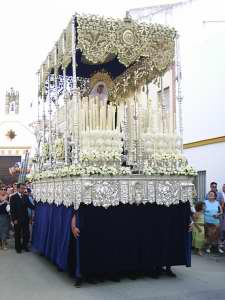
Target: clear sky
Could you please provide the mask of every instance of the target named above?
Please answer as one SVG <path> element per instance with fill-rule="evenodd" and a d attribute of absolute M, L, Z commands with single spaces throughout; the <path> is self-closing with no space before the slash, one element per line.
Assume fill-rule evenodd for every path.
<path fill-rule="evenodd" d="M 9 0 L 0 2 L 0 40 L 1 38 L 0 48 L 0 110 L 3 109 L 3 104 L 5 97 L 5 92 L 12 86 L 20 92 L 21 104 L 23 104 L 23 109 L 28 113 L 23 116 L 29 120 L 33 117 L 33 112 L 29 111 L 30 101 L 37 101 L 37 82 L 36 73 L 40 65 L 44 60 L 56 41 L 57 41 L 62 31 L 66 26 L 74 12 L 83 13 L 91 13 L 116 17 L 124 17 L 126 11 L 133 8 L 146 7 L 157 4 L 178 2 L 167 0 L 124 0 L 120 1 L 84 0 L 80 1 L 72 0 Z"/>

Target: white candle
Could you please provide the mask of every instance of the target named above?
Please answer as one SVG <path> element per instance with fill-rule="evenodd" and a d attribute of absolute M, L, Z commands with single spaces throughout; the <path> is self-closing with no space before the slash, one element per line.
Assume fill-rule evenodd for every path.
<path fill-rule="evenodd" d="M 89 129 L 88 128 L 88 124 L 89 126 L 88 121 L 88 101 L 89 100 L 85 99 L 85 108 L 84 106 L 85 114 L 85 130 Z"/>
<path fill-rule="evenodd" d="M 96 122 L 95 117 L 96 117 L 95 112 L 95 107 L 94 98 L 93 100 L 93 130 L 95 130 L 95 126 Z"/>
<path fill-rule="evenodd" d="M 87 122 L 88 132 L 90 129 L 90 119 L 89 112 L 90 102 L 90 98 L 88 98 L 87 101 Z"/>
<path fill-rule="evenodd" d="M 100 106 L 100 128 L 102 131 L 103 127 L 103 108 L 104 107 Z"/>
<path fill-rule="evenodd" d="M 98 97 L 95 97 L 96 104 L 97 110 L 96 121 L 97 123 L 96 126 L 98 130 L 100 127 L 100 103 Z"/>
<path fill-rule="evenodd" d="M 120 105 L 117 106 L 117 126 L 119 129 L 121 120 L 122 114 L 122 108 L 123 104 L 121 102 Z M 115 114 L 113 117 L 115 118 Z"/>
<path fill-rule="evenodd" d="M 107 129 L 110 129 L 110 105 L 107 105 L 107 122 L 106 120 L 107 125 Z"/>
<path fill-rule="evenodd" d="M 83 109 L 81 105 L 80 114 L 81 115 L 80 117 L 81 123 L 80 121 L 81 125 L 80 123 L 81 127 L 80 125 L 81 128 L 81 131 L 83 131 Z"/>
<path fill-rule="evenodd" d="M 103 108 L 103 129 L 106 130 L 106 103 L 104 103 Z"/>
<path fill-rule="evenodd" d="M 111 110 L 112 108 L 112 130 L 115 130 L 115 113 L 116 111 L 115 106 L 112 106 Z"/>
<path fill-rule="evenodd" d="M 108 129 L 111 130 L 112 130 L 112 123 L 113 115 L 112 110 L 112 106 L 111 103 L 108 107 L 109 116 L 108 114 L 109 122 L 109 124 Z"/>

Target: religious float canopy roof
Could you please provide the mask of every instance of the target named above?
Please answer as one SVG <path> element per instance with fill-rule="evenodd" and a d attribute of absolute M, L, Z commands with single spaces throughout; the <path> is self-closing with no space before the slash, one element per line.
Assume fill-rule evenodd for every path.
<path fill-rule="evenodd" d="M 159 24 L 154 24 L 138 23 L 129 18 L 122 19 L 117 19 L 105 18 L 97 16 L 85 16 L 75 15 L 61 35 L 58 41 L 42 65 L 39 72 L 40 76 L 40 87 L 43 87 L 46 80 L 49 74 L 56 72 L 61 73 L 63 67 L 67 69 L 67 74 L 72 76 L 72 48 L 76 49 L 76 73 L 78 77 L 85 78 L 90 78 L 96 73 L 103 70 L 111 76 L 114 82 L 111 88 L 111 95 L 123 97 L 125 92 L 145 83 L 150 82 L 164 73 L 173 61 L 174 57 L 176 32 L 175 29 Z M 75 39 L 72 38 L 74 25 Z M 75 45 L 71 45 L 74 40 Z M 129 88 L 124 90 L 124 86 Z"/>

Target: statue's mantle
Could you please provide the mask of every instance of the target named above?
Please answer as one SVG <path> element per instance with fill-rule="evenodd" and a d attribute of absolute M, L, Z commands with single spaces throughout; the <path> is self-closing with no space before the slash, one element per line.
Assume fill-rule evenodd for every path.
<path fill-rule="evenodd" d="M 121 203 L 126 204 L 154 203 L 161 205 L 169 206 L 183 202 L 191 201 L 192 199 L 193 188 L 192 177 L 180 176 L 153 176 L 134 175 L 130 176 L 116 177 L 102 177 L 98 176 L 94 177 L 69 177 L 53 179 L 43 180 L 34 183 L 34 194 L 37 201 L 46 202 L 50 204 L 54 203 L 57 205 L 63 204 L 67 207 L 73 205 L 75 209 L 78 209 L 81 203 L 87 204 L 92 204 L 95 206 L 101 206 L 107 208 L 110 206 L 116 206 Z"/>

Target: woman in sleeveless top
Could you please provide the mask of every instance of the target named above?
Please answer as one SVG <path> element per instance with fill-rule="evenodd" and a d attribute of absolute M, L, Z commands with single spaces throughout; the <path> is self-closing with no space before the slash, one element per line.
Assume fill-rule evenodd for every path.
<path fill-rule="evenodd" d="M 210 191 L 208 194 L 208 200 L 205 201 L 205 226 L 207 243 L 207 247 L 206 252 L 210 254 L 212 246 L 217 246 L 218 248 L 218 252 L 220 253 L 224 253 L 222 249 L 219 247 L 218 243 L 219 241 L 220 217 L 222 214 L 222 209 L 219 203 L 216 199 L 217 196 L 215 191 Z"/>
<path fill-rule="evenodd" d="M 7 240 L 9 235 L 10 219 L 9 214 L 10 208 L 8 200 L 8 196 L 6 187 L 2 186 L 0 190 L 0 248 L 3 250 L 7 250 Z"/>

